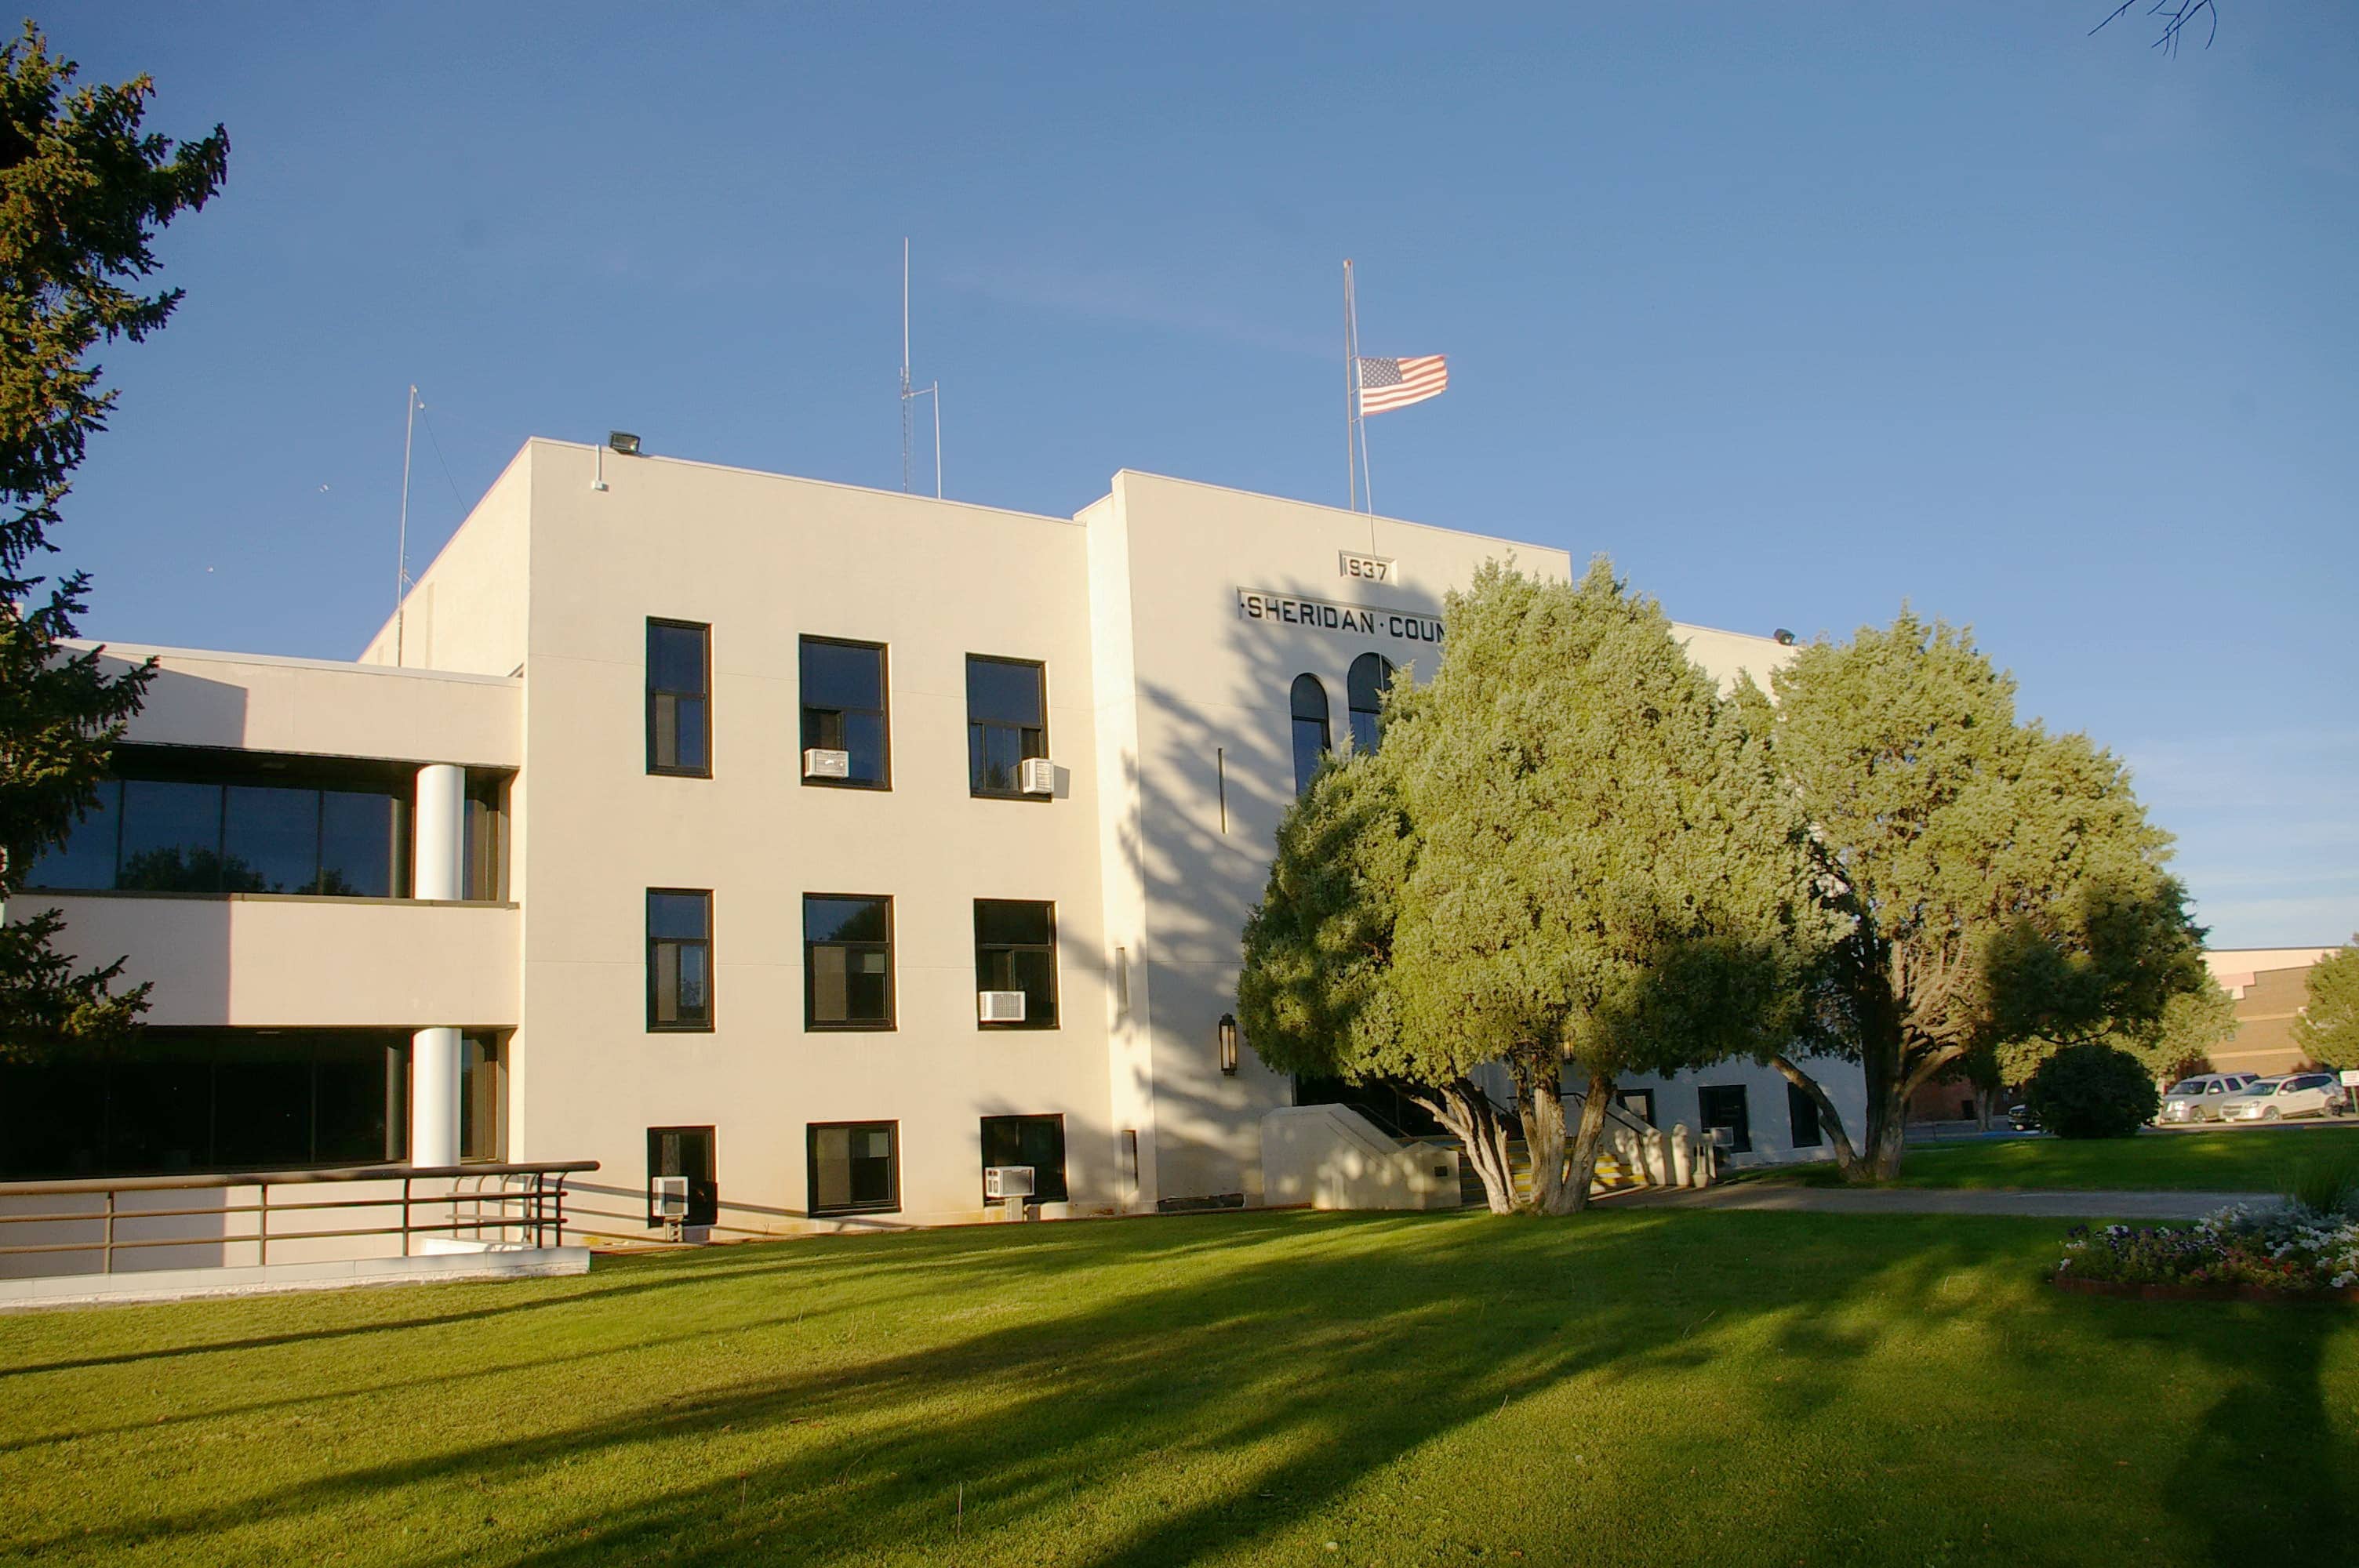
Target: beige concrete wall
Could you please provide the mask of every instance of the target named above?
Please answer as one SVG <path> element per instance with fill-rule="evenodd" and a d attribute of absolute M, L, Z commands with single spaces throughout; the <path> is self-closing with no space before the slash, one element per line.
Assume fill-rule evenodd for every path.
<path fill-rule="evenodd" d="M 1259 1133 L 1263 1114 L 1290 1102 L 1291 1084 L 1244 1050 L 1236 1076 L 1223 1076 L 1217 1063 L 1217 1019 L 1234 1009 L 1239 933 L 1265 882 L 1278 819 L 1294 797 L 1288 697 L 1296 675 L 1316 673 L 1327 689 L 1335 745 L 1348 735 L 1346 675 L 1353 659 L 1369 650 L 1430 675 L 1440 645 L 1408 633 L 1439 618 L 1443 594 L 1494 557 L 1560 580 L 1571 568 L 1563 551 L 1126 471 L 1114 477 L 1111 510 L 1091 514 L 1092 529 L 1119 529 L 1126 565 L 1137 712 L 1138 870 L 1152 1008 L 1152 1072 L 1159 1197 L 1261 1195 Z M 1241 589 L 1375 611 L 1374 632 L 1348 632 L 1250 617 L 1239 608 Z M 1398 579 L 1381 585 L 1343 576 L 1342 552 L 1369 553 L 1396 562 Z"/>
<path fill-rule="evenodd" d="M 153 656 L 159 665 L 142 711 L 130 721 L 125 739 L 138 742 L 513 768 L 522 756 L 521 687 L 516 680 L 447 673 L 397 670 L 338 662 L 109 643 L 101 662 L 111 670 L 127 668 Z"/>
<path fill-rule="evenodd" d="M 527 588 L 530 566 L 531 448 L 529 443 L 507 467 L 429 565 L 417 575 L 400 614 L 386 621 L 359 656 L 362 663 L 506 676 L 518 672 L 526 654 Z"/>
<path fill-rule="evenodd" d="M 35 907 L 58 907 L 66 920 L 60 946 L 92 965 L 127 956 L 125 981 L 155 983 L 147 1022 L 159 1026 L 513 1027 L 520 1019 L 516 975 L 521 916 L 514 906 L 288 895 L 35 894 L 15 900 L 20 914 Z"/>
<path fill-rule="evenodd" d="M 1070 522 L 658 459 L 605 459 L 606 492 L 590 490 L 591 450 L 535 441 L 522 874 L 525 1022 L 511 1070 L 511 1153 L 603 1161 L 598 1183 L 637 1203 L 649 1127 L 713 1126 L 724 1230 L 804 1227 L 807 1123 L 875 1119 L 899 1120 L 903 1211 L 884 1225 L 980 1217 L 980 1116 L 1062 1112 L 1076 1206 L 1116 1203 L 1108 1113 L 1106 946 L 1101 923 L 1088 568 L 1083 530 Z M 800 783 L 798 638 L 809 633 L 888 644 L 892 789 L 809 788 Z M 897 1028 L 888 1033 L 804 1031 L 800 897 L 805 892 L 890 894 L 895 900 Z M 1066 793 L 1049 804 L 970 798 L 963 664 L 969 652 L 1046 662 L 1050 755 L 1068 770 Z M 1060 1029 L 984 1033 L 975 1022 L 972 909 L 977 896 L 1054 900 L 1059 916 Z M 711 624 L 714 680 L 712 779 L 648 776 L 644 753 L 645 622 L 649 615 Z M 645 891 L 652 887 L 713 890 L 716 1027 L 709 1033 L 649 1033 L 645 1027 Z"/>
<path fill-rule="evenodd" d="M 1351 1108 L 1325 1105 L 1272 1109 L 1260 1119 L 1259 1145 L 1264 1201 L 1270 1206 L 1303 1205 L 1324 1209 L 1444 1209 L 1461 1207 L 1460 1152 L 1454 1148 L 1424 1143 L 1399 1144 Z"/>

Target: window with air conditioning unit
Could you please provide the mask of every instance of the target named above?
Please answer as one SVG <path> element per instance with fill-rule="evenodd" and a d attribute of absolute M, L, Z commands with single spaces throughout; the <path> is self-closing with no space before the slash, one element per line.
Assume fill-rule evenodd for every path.
<path fill-rule="evenodd" d="M 804 783 L 858 788 L 886 789 L 890 787 L 887 659 L 885 645 L 805 635 L 799 642 Z"/>
<path fill-rule="evenodd" d="M 976 900 L 974 903 L 978 1019 L 982 1027 L 1049 1029 L 1057 1027 L 1057 975 L 1054 904 L 1046 901 Z"/>
<path fill-rule="evenodd" d="M 1045 665 L 1038 662 L 971 654 L 966 660 L 971 792 L 977 796 L 1010 798 L 1047 798 L 1055 795 L 1056 778 L 1046 739 Z"/>
<path fill-rule="evenodd" d="M 1032 1167 L 1025 1165 L 986 1167 L 984 1171 L 984 1190 L 987 1200 L 1029 1199 L 1035 1195 L 1035 1173 Z"/>
<path fill-rule="evenodd" d="M 821 748 L 809 748 L 803 752 L 803 776 L 808 779 L 849 780 L 851 761 L 849 752 L 842 750 Z"/>

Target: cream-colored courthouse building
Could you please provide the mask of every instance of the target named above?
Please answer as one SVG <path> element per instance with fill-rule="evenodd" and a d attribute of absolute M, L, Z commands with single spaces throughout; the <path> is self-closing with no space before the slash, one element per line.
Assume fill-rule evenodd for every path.
<path fill-rule="evenodd" d="M 33 871 L 22 905 L 62 910 L 70 948 L 155 982 L 148 1039 L 126 1059 L 16 1070 L 0 1101 L 0 1174 L 23 1177 L 364 1163 L 595 1159 L 592 1232 L 643 1235 L 654 1176 L 689 1177 L 691 1221 L 721 1236 L 973 1219 L 985 1212 L 984 1166 L 1030 1165 L 1048 1216 L 1262 1202 L 1261 1119 L 1299 1091 L 1259 1063 L 1231 1021 L 1241 923 L 1263 889 L 1276 825 L 1322 749 L 1373 741 L 1375 698 L 1392 669 L 1435 665 L 1442 594 L 1494 557 L 1560 576 L 1571 563 L 1554 549 L 1125 471 L 1078 517 L 1032 515 L 537 438 L 522 449 L 355 663 L 112 645 L 108 658 L 161 665 L 98 811 Z M 1754 1155 L 1779 1158 L 1811 1140 L 1776 1076 L 1740 1065 L 1627 1090 L 1658 1125 L 1733 1122 Z M 1683 628 L 1693 658 L 1723 680 L 1782 654 L 1773 639 Z"/>

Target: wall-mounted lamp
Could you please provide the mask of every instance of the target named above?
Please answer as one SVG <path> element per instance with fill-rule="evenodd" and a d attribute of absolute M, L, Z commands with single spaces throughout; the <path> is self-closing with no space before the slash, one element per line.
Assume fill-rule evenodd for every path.
<path fill-rule="evenodd" d="M 1218 1022 L 1219 1056 L 1221 1071 L 1225 1076 L 1234 1076 L 1238 1070 L 1238 1031 L 1234 1015 L 1224 1013 Z"/>
<path fill-rule="evenodd" d="M 1796 643 L 1796 634 L 1790 630 L 1781 627 L 1773 632 L 1774 639 L 1778 644 L 1790 646 Z"/>
<path fill-rule="evenodd" d="M 610 431 L 607 445 L 619 455 L 638 456 L 641 452 L 640 438 L 636 434 L 621 431 Z"/>

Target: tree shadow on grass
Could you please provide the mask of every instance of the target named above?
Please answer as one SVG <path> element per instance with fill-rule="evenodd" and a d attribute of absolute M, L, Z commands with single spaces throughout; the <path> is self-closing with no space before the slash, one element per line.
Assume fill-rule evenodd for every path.
<path fill-rule="evenodd" d="M 1263 1215 L 780 1245 L 766 1258 L 709 1271 L 669 1259 L 621 1270 L 614 1293 L 672 1306 L 627 1346 L 684 1354 L 703 1324 L 714 1335 L 705 1385 L 668 1390 L 618 1357 L 612 1393 L 555 1427 L 504 1432 L 487 1416 L 438 1451 L 254 1486 L 249 1495 L 12 1547 L 123 1554 L 139 1547 L 222 1557 L 252 1551 L 258 1523 L 377 1548 L 387 1506 L 413 1519 L 508 1512 L 538 1517 L 506 1536 L 447 1530 L 408 1560 L 519 1562 L 553 1568 L 650 1558 L 695 1563 L 923 1559 L 1161 1564 L 1257 1549 L 1322 1515 L 1406 1456 L 1577 1386 L 1700 1368 L 1767 1346 L 1807 1371 L 1764 1415 L 1799 1421 L 1855 1385 L 1883 1322 L 1988 1321 L 2021 1304 L 1976 1301 L 1951 1281 L 2005 1250 L 1922 1221 L 1892 1248 L 1802 1244 L 1847 1225 L 1902 1234 L 1906 1222 L 1635 1214 L 1571 1221 Z M 846 1297 L 843 1348 L 795 1346 L 730 1376 L 731 1346 L 780 1318 L 787 1299 Z M 1736 1556 L 1856 1545 L 1806 1489 L 1763 1505 L 1756 1537 L 1723 1541 Z M 407 1364 L 434 1366 L 439 1346 L 515 1370 L 506 1345 L 462 1346 L 430 1327 Z M 1525 1540 L 1534 1559 L 1629 1555 L 1630 1543 L 1551 1540 Z M 1714 1462 L 1709 1427 L 1688 1422 L 1658 1439 L 1699 1467 Z M 701 1275 L 716 1295 L 662 1299 L 634 1289 L 678 1269 Z M 870 1353 L 853 1336 L 868 1315 L 899 1325 L 906 1343 Z M 2244 1442 L 2252 1415 L 2223 1408 L 2222 1442 Z M 928 1302 L 940 1309 L 921 1333 L 891 1314 Z"/>

